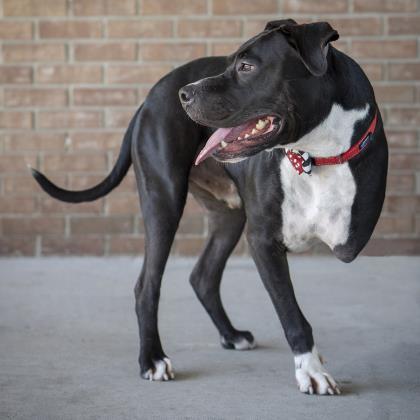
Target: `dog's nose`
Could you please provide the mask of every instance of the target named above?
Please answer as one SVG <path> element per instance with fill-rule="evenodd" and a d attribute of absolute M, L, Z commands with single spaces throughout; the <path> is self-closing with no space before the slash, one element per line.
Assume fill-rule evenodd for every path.
<path fill-rule="evenodd" d="M 181 103 L 185 105 L 187 104 L 191 104 L 193 101 L 195 92 L 193 86 L 189 85 L 186 85 L 179 90 L 179 96 Z"/>

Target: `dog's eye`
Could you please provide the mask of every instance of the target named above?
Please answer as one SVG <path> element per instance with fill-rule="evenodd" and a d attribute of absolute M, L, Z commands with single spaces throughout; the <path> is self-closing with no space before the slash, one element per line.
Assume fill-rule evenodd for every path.
<path fill-rule="evenodd" d="M 238 68 L 238 71 L 243 72 L 249 72 L 253 70 L 254 68 L 254 66 L 248 63 L 244 63 L 244 62 L 240 64 Z"/>

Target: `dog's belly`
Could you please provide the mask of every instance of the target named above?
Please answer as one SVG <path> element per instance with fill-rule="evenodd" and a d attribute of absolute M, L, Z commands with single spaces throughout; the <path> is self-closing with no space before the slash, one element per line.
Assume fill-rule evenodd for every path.
<path fill-rule="evenodd" d="M 200 202 L 203 202 L 203 198 L 207 204 L 209 200 L 216 200 L 231 209 L 238 209 L 242 207 L 242 202 L 235 184 L 220 164 L 213 159 L 208 159 L 198 166 L 194 166 L 191 168 L 189 180 L 189 188 L 194 197 Z"/>
<path fill-rule="evenodd" d="M 346 243 L 350 234 L 351 212 L 356 193 L 356 184 L 352 173 L 347 163 L 339 165 L 318 167 L 313 168 L 312 175 L 298 175 L 287 159 L 283 159 L 281 163 L 281 181 L 284 194 L 284 200 L 282 204 L 282 239 L 287 248 L 298 253 L 305 250 L 318 241 L 322 241 L 332 249 L 337 245 Z"/>

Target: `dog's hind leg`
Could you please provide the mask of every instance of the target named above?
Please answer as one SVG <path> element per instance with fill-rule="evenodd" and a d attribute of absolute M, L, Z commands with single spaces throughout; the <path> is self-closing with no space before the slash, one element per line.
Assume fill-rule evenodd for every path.
<path fill-rule="evenodd" d="M 135 307 L 138 321 L 140 340 L 140 352 L 139 356 L 140 374 L 142 378 L 152 380 L 168 380 L 174 378 L 171 362 L 163 350 L 158 330 L 158 310 L 161 282 L 168 256 L 184 207 L 188 190 L 188 178 L 195 151 L 186 147 L 182 154 L 175 149 L 180 146 L 166 125 L 158 124 L 154 117 L 147 113 L 140 116 L 141 133 L 134 132 L 135 140 L 132 151 L 133 161 L 140 198 L 145 230 L 145 254 L 142 270 L 135 288 Z"/>
<path fill-rule="evenodd" d="M 228 349 L 246 350 L 255 347 L 255 341 L 253 335 L 248 331 L 240 331 L 234 328 L 225 311 L 220 297 L 220 285 L 226 262 L 238 241 L 243 230 L 246 218 L 242 208 L 232 209 L 222 203 L 200 197 L 200 200 L 209 211 L 209 236 L 205 248 L 190 277 L 190 281 L 197 296 L 211 318 L 219 332 L 222 346 Z"/>

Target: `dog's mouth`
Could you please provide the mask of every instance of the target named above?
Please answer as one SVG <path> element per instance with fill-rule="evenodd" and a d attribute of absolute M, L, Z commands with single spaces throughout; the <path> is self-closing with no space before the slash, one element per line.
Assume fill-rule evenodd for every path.
<path fill-rule="evenodd" d="M 274 138 L 279 133 L 282 128 L 282 119 L 277 116 L 266 115 L 249 120 L 243 124 L 235 127 L 217 129 L 207 141 L 204 147 L 196 158 L 195 165 L 197 165 L 210 156 L 214 156 L 217 160 L 225 161 L 237 159 L 239 157 L 248 156 L 255 153 L 256 149 L 260 150 Z"/>

